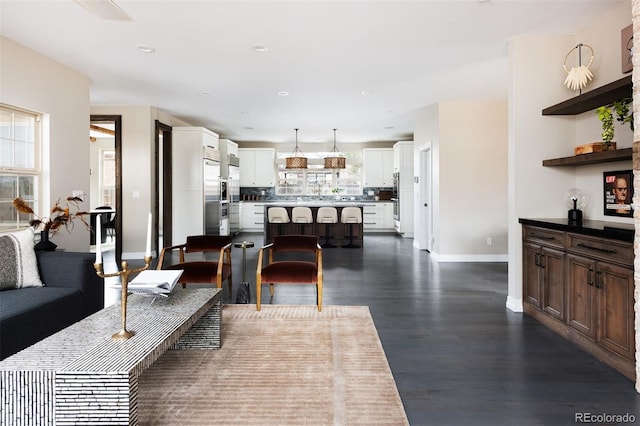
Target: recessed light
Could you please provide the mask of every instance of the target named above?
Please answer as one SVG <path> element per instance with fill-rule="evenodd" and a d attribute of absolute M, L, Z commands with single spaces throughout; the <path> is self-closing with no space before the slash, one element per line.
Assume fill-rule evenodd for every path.
<path fill-rule="evenodd" d="M 209 96 L 209 93 L 207 92 L 200 92 L 199 95 L 202 96 Z"/>
<path fill-rule="evenodd" d="M 287 91 L 280 91 L 277 93 L 278 95 L 279 96 L 285 97 L 290 95 L 291 94 Z"/>
<path fill-rule="evenodd" d="M 246 126 L 244 127 L 243 128 L 243 129 L 248 130 L 254 130 L 254 128 L 252 127 Z"/>
<path fill-rule="evenodd" d="M 364 90 L 359 93 L 363 96 L 370 96 L 374 94 L 375 92 L 372 90 Z"/>
<path fill-rule="evenodd" d="M 386 115 L 390 115 L 394 114 L 394 111 L 392 110 L 388 110 L 384 112 Z"/>
<path fill-rule="evenodd" d="M 246 117 L 247 116 L 251 115 L 250 114 L 249 112 L 243 111 L 239 113 L 241 114 L 241 115 Z"/>
<path fill-rule="evenodd" d="M 391 130 L 395 128 L 394 126 L 387 126 L 383 128 L 386 130 Z"/>
<path fill-rule="evenodd" d="M 252 49 L 257 52 L 265 52 L 269 51 L 269 47 L 265 45 L 261 44 L 255 44 L 257 45 L 253 45 Z"/>
<path fill-rule="evenodd" d="M 155 48 L 145 45 L 138 45 L 136 46 L 141 52 L 146 53 L 153 53 L 156 51 Z"/>

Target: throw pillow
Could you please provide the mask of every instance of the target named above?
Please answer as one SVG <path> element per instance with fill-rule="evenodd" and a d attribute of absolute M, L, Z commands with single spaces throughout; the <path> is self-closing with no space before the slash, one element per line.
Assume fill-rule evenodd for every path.
<path fill-rule="evenodd" d="M 36 287 L 42 287 L 43 284 L 39 276 L 36 257 L 34 249 L 34 234 L 33 229 L 29 228 L 25 230 L 7 234 L 0 235 L 0 291 L 17 288 Z"/>

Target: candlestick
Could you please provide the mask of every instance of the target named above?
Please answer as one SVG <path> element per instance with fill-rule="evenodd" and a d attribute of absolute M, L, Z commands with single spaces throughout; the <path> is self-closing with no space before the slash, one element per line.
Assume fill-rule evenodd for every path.
<path fill-rule="evenodd" d="M 95 264 L 102 264 L 101 241 L 101 214 L 96 215 L 95 238 Z"/>
<path fill-rule="evenodd" d="M 147 231 L 146 246 L 145 257 L 151 257 L 151 240 L 152 220 L 152 216 L 151 212 L 149 212 L 148 217 Z"/>

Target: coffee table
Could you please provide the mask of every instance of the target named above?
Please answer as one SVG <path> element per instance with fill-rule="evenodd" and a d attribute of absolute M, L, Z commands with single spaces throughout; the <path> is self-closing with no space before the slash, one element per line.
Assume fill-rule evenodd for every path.
<path fill-rule="evenodd" d="M 0 362 L 0 425 L 53 425 L 82 424 L 137 425 L 137 399 L 138 377 L 168 349 L 219 349 L 221 345 L 222 309 L 222 289 L 200 288 L 176 289 L 166 298 L 129 295 L 127 308 L 128 328 L 137 332 L 128 340 L 113 340 L 110 336 L 121 328 L 120 304 L 110 306 Z"/>

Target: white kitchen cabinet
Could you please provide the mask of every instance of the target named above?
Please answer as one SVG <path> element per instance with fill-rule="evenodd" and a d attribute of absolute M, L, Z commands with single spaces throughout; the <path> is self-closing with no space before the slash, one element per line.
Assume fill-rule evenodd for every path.
<path fill-rule="evenodd" d="M 367 148 L 363 150 L 363 187 L 393 187 L 394 152 L 392 148 Z"/>
<path fill-rule="evenodd" d="M 413 141 L 402 141 L 394 144 L 393 148 L 394 152 L 394 172 L 398 172 L 400 178 L 399 187 L 413 187 L 413 180 L 414 172 L 413 174 L 414 162 L 414 152 Z"/>
<path fill-rule="evenodd" d="M 241 220 L 240 227 L 241 232 L 264 232 L 264 203 L 252 203 L 243 201 L 240 208 Z"/>
<path fill-rule="evenodd" d="M 276 179 L 275 166 L 275 149 L 269 148 L 239 148 L 238 153 L 240 161 L 240 187 L 274 187 Z"/>
<path fill-rule="evenodd" d="M 217 151 L 219 147 L 219 139 L 217 134 L 203 127 L 172 127 L 172 214 L 173 218 L 172 229 L 172 240 L 178 244 L 185 241 L 188 235 L 198 235 L 204 233 L 204 181 L 203 160 L 205 147 L 211 147 Z"/>
<path fill-rule="evenodd" d="M 363 206 L 363 229 L 368 232 L 393 231 L 394 226 L 393 217 L 393 203 L 389 202 L 378 202 L 374 203 L 365 203 Z"/>

